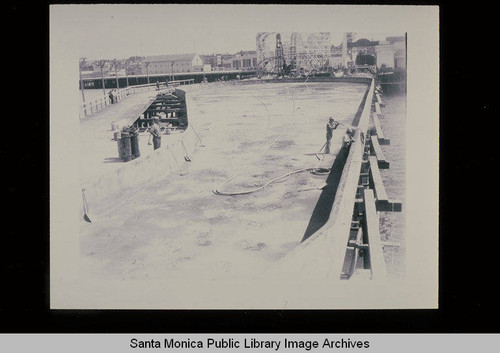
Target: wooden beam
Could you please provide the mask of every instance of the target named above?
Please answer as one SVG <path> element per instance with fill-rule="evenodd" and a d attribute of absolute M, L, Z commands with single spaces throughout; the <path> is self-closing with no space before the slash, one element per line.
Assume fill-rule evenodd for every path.
<path fill-rule="evenodd" d="M 378 138 L 371 138 L 371 143 L 372 149 L 376 156 L 378 161 L 378 167 L 381 169 L 385 169 L 389 168 L 389 163 L 390 162 L 386 161 L 385 156 L 382 150 L 378 141 Z"/>
<path fill-rule="evenodd" d="M 373 184 L 376 196 L 376 207 L 377 211 L 398 212 L 402 212 L 402 202 L 399 200 L 389 200 L 387 196 L 380 172 L 378 165 L 378 159 L 374 156 L 369 156 L 370 168 L 370 174 Z"/>
<path fill-rule="evenodd" d="M 383 145 L 387 145 L 390 144 L 390 140 L 385 138 L 384 134 L 381 127 L 380 122 L 377 116 L 377 114 L 372 114 L 372 116 L 375 128 L 376 134 L 379 144 Z"/>
<path fill-rule="evenodd" d="M 378 162 L 376 157 L 374 156 L 370 156 L 369 158 L 371 175 L 377 200 L 377 201 L 388 202 L 388 198 L 383 183 L 379 168 L 378 167 Z"/>
<path fill-rule="evenodd" d="M 375 94 L 377 101 L 381 106 L 385 106 L 385 102 L 384 104 L 383 101 L 381 99 L 380 95 L 377 93 L 375 93 Z"/>
<path fill-rule="evenodd" d="M 378 280 L 386 278 L 387 272 L 380 235 L 379 225 L 379 221 L 376 208 L 373 190 L 369 189 L 365 189 L 364 191 L 366 226 L 366 235 L 368 240 L 370 261 L 371 273 L 371 279 Z"/>
<path fill-rule="evenodd" d="M 384 115 L 381 110 L 380 105 L 380 103 L 376 102 L 374 104 L 376 114 L 377 114 L 379 118 L 383 118 L 384 116 Z"/>

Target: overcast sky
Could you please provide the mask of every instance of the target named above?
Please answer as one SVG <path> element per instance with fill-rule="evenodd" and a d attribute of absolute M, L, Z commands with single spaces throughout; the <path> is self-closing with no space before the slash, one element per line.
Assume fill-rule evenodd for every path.
<path fill-rule="evenodd" d="M 241 50 L 256 50 L 256 33 L 261 32 L 331 32 L 339 42 L 344 31 L 359 32 L 361 37 L 380 41 L 389 35 L 404 35 L 404 28 L 398 20 L 398 12 L 401 7 L 304 5 L 121 5 L 56 5 L 51 14 L 51 19 L 55 19 L 58 30 L 65 29 L 80 57 L 86 57 L 90 60 L 103 58 L 110 59 L 121 59 L 136 55 L 154 55 L 188 53 L 196 52 L 200 54 L 221 53 L 234 53 Z"/>

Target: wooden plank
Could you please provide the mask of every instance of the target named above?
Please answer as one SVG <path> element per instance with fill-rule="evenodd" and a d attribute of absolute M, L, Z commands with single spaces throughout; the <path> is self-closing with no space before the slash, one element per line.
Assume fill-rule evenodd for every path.
<path fill-rule="evenodd" d="M 364 192 L 365 207 L 366 227 L 366 236 L 368 241 L 371 272 L 371 279 L 378 280 L 386 278 L 387 274 L 387 270 L 384 257 L 381 239 L 380 238 L 379 221 L 376 208 L 373 190 L 369 189 L 365 189 Z"/>
<path fill-rule="evenodd" d="M 375 102 L 374 104 L 376 115 L 377 113 L 378 118 L 383 118 L 384 116 L 384 115 L 381 110 L 380 105 L 378 102 Z"/>
<path fill-rule="evenodd" d="M 181 111 L 181 108 L 165 108 L 160 106 L 160 107 L 149 109 L 145 110 L 148 112 L 153 113 L 165 112 L 163 113 L 177 112 Z"/>
<path fill-rule="evenodd" d="M 384 134 L 381 127 L 380 122 L 376 114 L 372 114 L 372 116 L 375 128 L 376 136 L 376 137 L 378 140 L 379 144 L 384 145 L 390 144 L 390 140 L 385 138 Z"/>
<path fill-rule="evenodd" d="M 398 212 L 402 212 L 402 202 L 399 200 L 389 200 L 387 196 L 378 165 L 378 160 L 374 155 L 369 157 L 371 179 L 373 183 L 375 191 L 376 197 L 376 207 L 377 211 Z"/>
<path fill-rule="evenodd" d="M 388 202 L 388 200 L 387 196 L 378 165 L 377 159 L 374 155 L 369 157 L 371 175 L 373 182 L 377 201 Z"/>
<path fill-rule="evenodd" d="M 377 93 L 375 93 L 375 94 L 377 101 L 381 106 L 385 106 L 385 102 L 384 104 L 383 101 L 381 99 L 380 95 Z"/>
<path fill-rule="evenodd" d="M 378 161 L 378 167 L 381 169 L 385 169 L 389 168 L 389 162 L 387 161 L 378 141 L 378 138 L 371 138 L 371 144 L 374 152 Z"/>
<path fill-rule="evenodd" d="M 378 199 L 376 203 L 377 209 L 377 211 L 394 212 L 401 212 L 402 210 L 402 202 L 399 200 L 386 200 L 378 201 Z"/>

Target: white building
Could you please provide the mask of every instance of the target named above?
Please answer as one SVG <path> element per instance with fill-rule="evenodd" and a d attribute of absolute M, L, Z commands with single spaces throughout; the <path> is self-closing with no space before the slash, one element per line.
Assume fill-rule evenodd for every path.
<path fill-rule="evenodd" d="M 395 67 L 394 46 L 390 43 L 387 41 L 380 41 L 378 46 L 376 46 L 377 64 L 378 69 L 384 65 L 389 68 L 393 68 Z"/>
<path fill-rule="evenodd" d="M 191 53 L 193 54 L 185 54 L 163 55 L 145 57 L 141 64 L 141 74 L 163 74 L 178 73 L 201 72 L 203 69 L 203 62 L 200 56 L 197 54 Z"/>
<path fill-rule="evenodd" d="M 406 69 L 406 44 L 405 37 L 387 37 L 385 41 L 380 41 L 376 47 L 377 61 L 377 67 L 379 68 L 383 65 L 389 68 L 399 68 Z"/>

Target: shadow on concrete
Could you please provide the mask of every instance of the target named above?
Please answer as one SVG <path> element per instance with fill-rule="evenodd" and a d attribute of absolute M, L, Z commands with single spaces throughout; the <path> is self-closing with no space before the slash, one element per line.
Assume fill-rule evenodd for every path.
<path fill-rule="evenodd" d="M 306 240 L 327 222 L 331 211 L 343 170 L 348 155 L 349 147 L 342 147 L 336 157 L 331 168 L 331 172 L 326 180 L 327 185 L 323 188 L 322 192 L 314 209 L 308 225 L 304 234 L 302 241 Z"/>
<path fill-rule="evenodd" d="M 312 215 L 303 237 L 302 242 L 307 239 L 324 225 L 328 220 L 330 215 L 344 167 L 347 159 L 350 147 L 342 147 L 336 157 L 331 169 L 331 171 L 326 181 L 327 185 L 324 188 L 313 211 Z M 352 126 L 358 126 L 368 94 L 369 89 L 367 89 L 360 104 L 352 122 Z"/>

